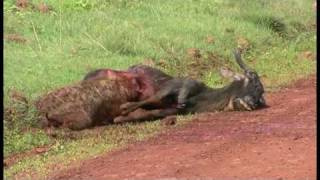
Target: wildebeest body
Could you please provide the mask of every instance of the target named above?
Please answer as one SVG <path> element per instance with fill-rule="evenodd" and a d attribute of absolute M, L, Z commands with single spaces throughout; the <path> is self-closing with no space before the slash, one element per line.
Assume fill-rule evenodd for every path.
<path fill-rule="evenodd" d="M 222 88 L 211 88 L 198 81 L 187 78 L 174 78 L 157 69 L 142 65 L 137 65 L 129 68 L 127 72 L 135 74 L 139 87 L 140 97 L 138 102 L 128 102 L 121 105 L 122 116 L 120 116 L 114 119 L 115 122 L 122 122 L 134 120 L 140 120 L 148 118 L 157 118 L 164 117 L 168 115 L 201 112 L 206 112 L 234 110 L 253 110 L 265 105 L 263 96 L 264 90 L 257 73 L 246 66 L 242 61 L 240 51 L 236 50 L 234 53 L 236 61 L 244 72 L 244 74 L 235 73 L 227 70 L 221 71 L 223 76 L 234 79 L 230 84 Z M 102 76 L 108 76 L 110 70 L 106 69 L 100 69 L 93 73 L 87 75 L 85 79 L 89 79 Z M 134 112 L 135 110 L 142 108 L 146 110 Z"/>
<path fill-rule="evenodd" d="M 230 84 L 224 87 L 215 89 L 207 87 L 207 89 L 201 93 L 195 96 L 188 99 L 186 103 L 187 105 L 185 109 L 184 108 L 184 112 L 193 113 L 221 111 L 242 110 L 249 110 L 250 107 L 243 107 L 246 106 L 250 106 L 247 104 L 252 102 L 248 101 L 242 99 L 243 95 L 244 94 L 240 92 L 244 87 L 243 88 L 244 83 L 242 79 L 241 81 L 237 81 Z M 250 111 L 251 110 L 255 109 L 255 107 L 251 107 Z M 241 104 L 240 100 L 241 100 L 243 104 Z"/>
<path fill-rule="evenodd" d="M 234 52 L 235 58 L 240 67 L 244 70 L 244 74 L 239 74 L 226 70 L 222 71 L 225 76 L 233 79 L 233 81 L 228 85 L 222 88 L 211 88 L 201 83 L 194 80 L 174 78 L 164 83 L 162 91 L 161 89 L 154 95 L 145 100 L 138 102 L 131 102 L 121 105 L 122 113 L 124 115 L 146 105 L 153 104 L 164 100 L 174 94 L 176 97 L 177 104 L 183 104 L 186 106 L 180 110 L 179 113 L 188 113 L 205 112 L 239 110 L 253 110 L 264 106 L 265 102 L 263 97 L 264 89 L 257 73 L 246 66 L 242 61 L 240 52 L 238 50 Z M 120 122 L 123 120 L 119 117 L 114 120 Z M 179 96 L 184 97 L 182 101 L 179 102 Z M 128 122 L 128 118 L 123 118 L 127 120 Z"/>

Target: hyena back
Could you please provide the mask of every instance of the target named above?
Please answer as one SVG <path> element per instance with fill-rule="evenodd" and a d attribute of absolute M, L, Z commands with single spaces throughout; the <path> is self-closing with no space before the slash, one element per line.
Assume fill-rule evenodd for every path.
<path fill-rule="evenodd" d="M 138 97 L 137 86 L 138 86 L 134 80 L 126 78 L 114 80 L 105 78 L 97 79 L 85 81 L 69 86 L 60 88 L 49 93 L 43 96 L 36 102 L 36 106 L 39 112 L 40 122 L 43 127 L 52 127 L 50 126 L 68 128 L 74 130 L 79 130 L 98 125 L 113 123 L 113 118 L 120 114 L 120 105 L 129 101 L 136 101 Z"/>

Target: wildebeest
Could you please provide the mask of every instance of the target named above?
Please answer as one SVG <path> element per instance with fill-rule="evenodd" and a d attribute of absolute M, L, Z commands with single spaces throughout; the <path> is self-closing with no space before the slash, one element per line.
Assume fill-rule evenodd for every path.
<path fill-rule="evenodd" d="M 227 110 L 246 110 L 250 111 L 266 105 L 263 95 L 264 91 L 264 88 L 256 71 L 246 66 L 242 60 L 240 52 L 237 49 L 234 54 L 236 61 L 240 67 L 244 71 L 243 75 L 226 70 L 222 70 L 221 74 L 226 77 L 232 78 L 233 80 L 230 84 L 224 87 L 217 89 L 211 88 L 207 88 L 204 92 L 197 95 L 198 96 L 193 97 L 188 100 L 189 105 L 186 109 L 187 112 L 202 112 L 206 111 Z"/>
<path fill-rule="evenodd" d="M 225 69 L 221 69 L 221 74 L 226 77 L 233 79 L 232 83 L 222 88 L 217 89 L 211 88 L 198 81 L 186 78 L 174 78 L 154 68 L 141 65 L 139 66 L 134 66 L 128 69 L 128 72 L 136 73 L 137 77 L 144 77 L 138 81 L 146 87 L 149 87 L 139 92 L 148 92 L 138 101 L 121 104 L 122 116 L 115 117 L 114 122 L 122 122 L 142 120 L 165 117 L 166 116 L 181 113 L 209 112 L 227 110 L 253 110 L 265 105 L 265 102 L 263 97 L 264 89 L 257 73 L 253 70 L 247 67 L 243 62 L 239 50 L 234 51 L 236 61 L 245 72 L 242 74 L 235 73 Z M 93 79 L 96 77 L 100 77 L 107 76 L 110 70 L 100 69 L 87 75 L 84 79 Z"/>

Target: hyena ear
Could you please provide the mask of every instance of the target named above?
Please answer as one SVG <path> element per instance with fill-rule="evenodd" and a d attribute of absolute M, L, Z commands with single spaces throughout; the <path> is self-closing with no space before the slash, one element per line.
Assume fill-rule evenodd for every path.
<path fill-rule="evenodd" d="M 222 67 L 224 68 L 220 68 L 220 75 L 225 78 L 227 78 L 231 80 L 237 80 L 237 81 L 241 80 L 245 78 L 245 76 L 241 74 L 233 72 L 234 71 L 228 70 L 229 69 Z"/>

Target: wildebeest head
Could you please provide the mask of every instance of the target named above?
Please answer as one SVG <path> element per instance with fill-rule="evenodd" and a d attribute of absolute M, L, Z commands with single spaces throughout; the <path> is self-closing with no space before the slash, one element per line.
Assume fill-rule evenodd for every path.
<path fill-rule="evenodd" d="M 233 84 L 238 84 L 234 87 L 238 89 L 234 89 L 235 94 L 233 100 L 232 98 L 233 104 L 233 108 L 237 110 L 253 110 L 266 105 L 263 95 L 264 91 L 264 88 L 257 73 L 257 72 L 246 66 L 242 60 L 240 51 L 237 48 L 234 52 L 234 55 L 237 63 L 241 68 L 244 71 L 243 74 L 236 73 L 226 69 L 221 69 L 220 71 L 221 75 L 225 77 L 232 78 L 233 80 Z"/>

